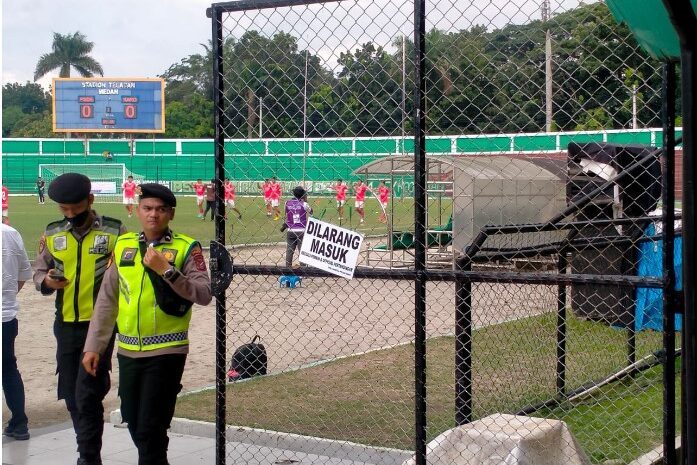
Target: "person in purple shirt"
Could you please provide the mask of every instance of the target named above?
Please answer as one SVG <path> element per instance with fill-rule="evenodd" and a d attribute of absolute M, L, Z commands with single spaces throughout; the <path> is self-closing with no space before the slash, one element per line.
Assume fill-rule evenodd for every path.
<path fill-rule="evenodd" d="M 303 187 L 298 186 L 293 189 L 294 198 L 286 202 L 285 209 L 285 222 L 281 230 L 287 230 L 286 266 L 291 267 L 295 250 L 300 248 L 309 217 L 312 213 L 312 209 L 307 202 L 307 193 Z"/>

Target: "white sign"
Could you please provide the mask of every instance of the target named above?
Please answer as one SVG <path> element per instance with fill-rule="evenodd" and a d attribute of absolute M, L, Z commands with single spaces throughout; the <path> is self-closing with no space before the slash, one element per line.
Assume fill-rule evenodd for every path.
<path fill-rule="evenodd" d="M 109 181 L 91 181 L 91 192 L 94 194 L 116 194 L 116 183 Z"/>
<path fill-rule="evenodd" d="M 314 218 L 309 218 L 302 242 L 300 253 L 300 262 L 326 271 L 339 276 L 352 279 L 358 258 L 359 253 L 364 236 L 359 233 L 328 223 L 320 221 Z"/>

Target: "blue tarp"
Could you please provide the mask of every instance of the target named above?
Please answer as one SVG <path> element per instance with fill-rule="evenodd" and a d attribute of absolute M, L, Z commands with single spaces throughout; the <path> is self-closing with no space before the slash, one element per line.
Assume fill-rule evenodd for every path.
<path fill-rule="evenodd" d="M 644 329 L 663 330 L 663 312 L 662 289 L 652 288 L 637 288 L 636 295 L 635 312 L 636 316 L 635 327 L 637 331 Z M 656 237 L 655 224 L 650 224 L 645 231 L 645 235 L 648 239 L 640 243 L 637 260 L 638 264 L 637 276 L 662 278 L 662 264 L 663 240 Z M 676 234 L 674 245 L 674 266 L 676 282 L 675 290 L 682 290 L 682 235 Z M 675 329 L 680 331 L 682 315 L 678 313 L 675 317 Z M 675 312 L 682 312 L 682 308 L 676 308 Z"/>

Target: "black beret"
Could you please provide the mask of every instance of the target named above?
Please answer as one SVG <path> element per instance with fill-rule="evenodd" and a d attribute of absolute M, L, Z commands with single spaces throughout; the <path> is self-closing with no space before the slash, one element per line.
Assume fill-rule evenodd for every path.
<path fill-rule="evenodd" d="M 160 199 L 167 205 L 171 207 L 176 207 L 176 198 L 172 192 L 169 188 L 163 185 L 156 183 L 145 183 L 140 185 L 141 194 L 140 195 L 140 199 L 149 198 L 156 198 Z"/>
<path fill-rule="evenodd" d="M 301 199 L 306 193 L 305 189 L 302 186 L 298 186 L 293 189 L 293 194 L 295 198 L 300 199 Z"/>
<path fill-rule="evenodd" d="M 64 173 L 53 180 L 48 187 L 48 195 L 54 202 L 65 204 L 73 204 L 78 203 L 88 198 L 91 190 L 91 180 L 86 176 L 79 173 Z"/>

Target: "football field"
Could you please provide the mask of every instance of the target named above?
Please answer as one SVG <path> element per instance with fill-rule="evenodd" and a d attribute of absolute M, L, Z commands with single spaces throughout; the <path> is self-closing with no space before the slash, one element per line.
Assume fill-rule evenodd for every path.
<path fill-rule="evenodd" d="M 242 220 L 238 220 L 234 212 L 229 212 L 226 224 L 226 244 L 239 245 L 281 242 L 285 240 L 285 234 L 279 231 L 284 219 L 276 221 L 267 217 L 262 197 L 237 197 L 237 207 L 242 214 Z M 9 212 L 10 224 L 21 233 L 30 258 L 34 257 L 40 237 L 48 223 L 62 218 L 56 204 L 46 197 L 46 204 L 38 204 L 37 196 L 11 196 L 9 200 Z M 359 224 L 359 218 L 354 208 L 352 200 L 347 201 L 344 214 L 346 218 L 340 222 L 334 199 L 330 197 L 322 197 L 315 199 L 310 197 L 309 202 L 313 209 L 316 218 L 373 236 L 387 235 L 387 225 L 379 222 L 380 208 L 377 201 L 371 198 L 366 200 L 366 220 L 364 224 Z M 175 212 L 175 217 L 170 226 L 174 230 L 191 236 L 199 240 L 205 248 L 215 236 L 214 222 L 210 221 L 210 211 L 207 218 L 203 220 L 197 217 L 198 212 L 194 196 L 178 196 L 178 205 Z M 388 206 L 388 213 L 393 212 L 393 229 L 398 230 L 413 230 L 414 218 L 413 199 L 394 199 L 392 206 Z M 113 217 L 122 221 L 130 231 L 140 230 L 140 225 L 135 214 L 130 219 L 123 204 L 103 202 L 98 199 L 93 206 L 99 214 Z M 429 206 L 429 223 L 436 226 L 447 223 L 451 201 L 445 199 L 441 201 L 433 200 Z M 284 204 L 282 200 L 281 210 Z"/>

